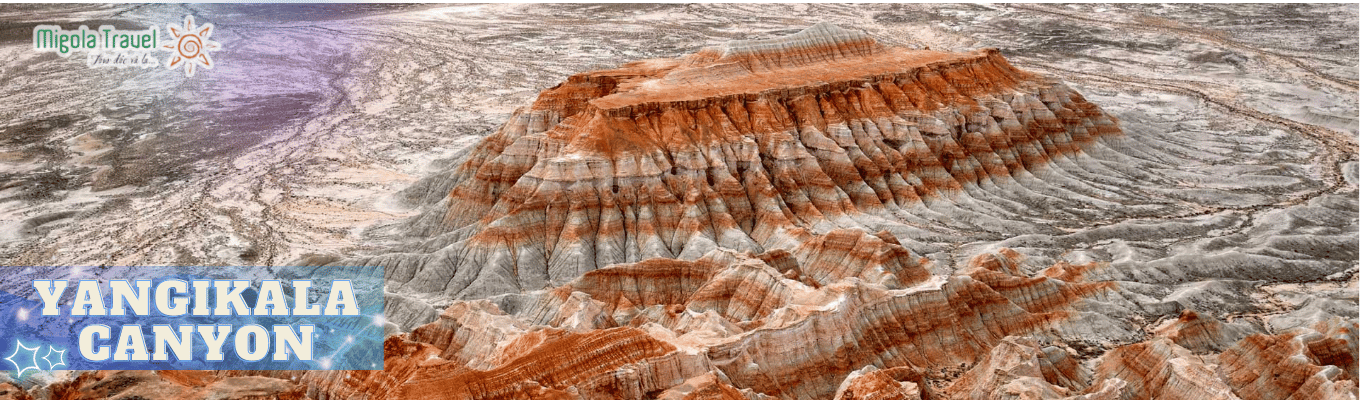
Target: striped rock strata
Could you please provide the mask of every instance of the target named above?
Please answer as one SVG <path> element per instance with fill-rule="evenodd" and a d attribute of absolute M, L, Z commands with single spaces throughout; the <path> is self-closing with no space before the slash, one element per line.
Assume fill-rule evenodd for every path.
<path fill-rule="evenodd" d="M 835 400 L 928 400 L 934 398 L 922 374 L 914 368 L 900 367 L 881 370 L 871 365 L 849 374 L 836 393 Z"/>
<path fill-rule="evenodd" d="M 761 257 L 717 249 L 694 261 L 656 260 L 614 265 L 590 272 L 554 290 L 453 302 L 433 322 L 387 340 L 383 371 L 227 371 L 143 378 L 142 392 L 179 393 L 244 382 L 240 377 L 263 377 L 255 384 L 276 382 L 296 397 L 304 387 L 307 398 L 418 399 L 826 399 L 1276 399 L 1354 399 L 1357 359 L 1355 322 L 1337 318 L 1276 335 L 1252 335 L 1238 341 L 1240 327 L 1189 311 L 1159 328 L 1148 341 L 1122 346 L 1085 362 L 1059 339 L 1081 304 L 1118 288 L 1049 277 L 1016 275 L 1016 253 L 1007 249 L 973 259 L 971 275 L 939 277 L 903 290 L 851 279 L 816 288 L 788 278 Z M 120 377 L 86 373 L 65 387 L 69 399 L 102 397 L 91 390 Z M 1078 270 L 1070 265 L 1044 269 L 1048 273 Z"/>
<path fill-rule="evenodd" d="M 84 373 L 36 394 L 41 398 L 182 398 L 222 389 L 246 398 L 409 399 L 1355 399 L 1358 361 L 1352 295 L 1314 301 L 1290 314 L 1254 321 L 1243 313 L 1258 311 L 1244 293 L 1259 281 L 1307 282 L 1353 269 L 1354 194 L 1326 194 L 1256 218 L 1222 212 L 1160 224 L 1123 220 L 1211 210 L 1203 206 L 1248 188 L 1207 189 L 1222 176 L 1187 172 L 1238 160 L 1195 148 L 1271 149 L 1254 137 L 1235 142 L 1161 131 L 1125 138 L 1115 119 L 1055 79 L 1015 69 L 994 49 L 955 53 L 887 47 L 858 32 L 821 25 L 774 40 L 734 42 L 675 59 L 646 60 L 569 77 L 463 155 L 452 169 L 412 185 L 403 196 L 426 211 L 400 228 L 416 243 L 396 253 L 339 260 L 335 264 L 386 267 L 388 332 L 382 371 L 224 371 L 193 373 Z M 1164 239 L 1195 237 L 1213 231 L 1243 231 L 1256 236 L 1205 238 L 1190 245 L 1208 257 L 1168 254 Z M 1261 175 L 1233 180 L 1262 180 L 1287 192 L 1309 185 L 1301 179 Z M 0 396 L 27 398 L 28 393 L 0 387 Z"/>
<path fill-rule="evenodd" d="M 876 388 L 916 388 L 903 393 L 928 393 L 923 374 L 939 375 L 939 365 L 971 365 L 1010 335 L 1044 334 L 1070 315 L 1068 304 L 1081 299 L 1064 298 L 1059 291 L 1018 290 L 1014 282 L 1005 281 L 1015 301 L 983 282 L 966 276 L 935 278 L 906 289 L 889 289 L 881 284 L 849 279 L 815 289 L 786 277 L 759 257 L 718 249 L 694 261 L 657 260 L 615 265 L 590 272 L 554 290 L 453 302 L 436 321 L 389 339 L 385 371 L 338 376 L 323 372 L 308 372 L 301 378 L 320 393 L 373 398 L 474 399 L 578 398 L 591 399 L 644 399 L 664 393 L 681 398 L 730 398 L 735 392 L 746 398 L 830 398 L 840 393 L 863 397 Z M 1029 312 L 1015 302 L 1052 304 L 1046 312 Z M 907 379 L 913 383 L 883 386 L 885 379 Z M 862 370 L 865 365 L 882 365 L 883 371 Z M 1034 299 L 1030 295 L 1052 296 L 1047 300 Z M 1032 286 L 1046 277 L 1020 284 Z"/>
<path fill-rule="evenodd" d="M 850 276 L 896 288 L 921 282 L 928 276 L 921 257 L 898 243 L 901 236 L 865 234 L 867 228 L 887 223 L 898 212 L 928 213 L 921 202 L 981 188 L 1043 203 L 1052 195 L 1045 183 L 1023 188 L 997 186 L 1010 179 L 1034 180 L 1029 171 L 1043 168 L 1052 158 L 1074 155 L 1098 136 L 1121 135 L 1114 119 L 1057 80 L 1015 69 L 995 49 L 950 53 L 885 46 L 863 34 L 823 24 L 786 38 L 764 42 L 738 42 L 679 58 L 638 61 L 610 70 L 581 73 L 542 93 L 536 102 L 468 152 L 459 166 L 445 175 L 407 190 L 408 198 L 439 205 L 412 222 L 411 234 L 433 237 L 422 247 L 430 253 L 392 254 L 341 262 L 388 266 L 389 286 L 403 291 L 443 293 L 456 298 L 474 298 L 553 287 L 606 265 L 656 258 L 694 259 L 717 247 L 757 253 L 781 250 L 793 254 L 808 279 L 822 285 Z"/>
<path fill-rule="evenodd" d="M 1026 262 L 1004 243 L 1063 249 L 1065 242 L 1021 234 L 1062 230 L 1046 226 L 1054 213 L 1094 220 L 1156 214 L 1175 207 L 1169 195 L 1134 187 L 1169 182 L 1123 161 L 1159 159 L 1154 147 L 1125 141 L 1115 119 L 1057 80 L 1015 69 L 996 50 L 950 53 L 889 47 L 857 32 L 822 24 L 785 38 L 731 43 L 674 59 L 647 60 L 576 75 L 550 90 L 461 157 L 456 166 L 403 192 L 426 211 L 402 228 L 421 243 L 397 253 L 342 260 L 335 264 L 383 266 L 387 270 L 391 332 L 408 331 L 388 338 L 385 370 L 372 372 L 222 372 L 219 377 L 255 375 L 304 383 L 310 398 L 561 399 L 791 399 L 966 398 L 971 399 L 1354 398 L 1355 323 L 1340 321 L 1305 332 L 1249 336 L 1263 327 L 1223 321 L 1192 311 L 1194 287 L 1172 290 L 1148 284 L 1180 282 L 1186 273 L 1157 263 L 1113 269 L 1110 263 Z M 973 230 L 1013 238 L 956 267 L 925 258 L 953 252 L 930 242 L 968 243 Z M 1173 317 L 1149 333 L 1133 320 L 1146 316 Z M 1306 277 L 1332 272 L 1330 265 L 1300 272 Z M 442 313 L 416 299 L 435 299 Z"/>
<path fill-rule="evenodd" d="M 786 277 L 774 264 L 787 266 L 790 255 L 758 257 L 729 250 L 714 250 L 694 261 L 654 260 L 610 266 L 588 273 L 554 290 L 452 302 L 434 321 L 386 340 L 383 371 L 234 371 L 141 373 L 135 393 L 175 394 L 244 382 L 278 383 L 280 398 L 429 399 L 631 399 L 664 398 L 720 399 L 827 398 L 887 398 L 887 394 L 932 396 L 927 378 L 941 376 L 940 366 L 972 365 L 1011 335 L 1044 334 L 1067 317 L 1073 300 L 1051 290 L 1025 290 L 1004 279 L 1011 297 L 970 276 L 938 277 L 902 290 L 852 278 L 816 288 Z M 123 392 L 94 391 L 126 377 L 86 372 L 60 388 L 66 399 L 107 398 Z M 1027 311 L 1016 302 L 1052 305 L 1041 314 Z M 1049 278 L 1026 279 L 1020 286 L 1032 286 Z M 1051 296 L 1049 300 L 1033 299 L 1030 295 Z M 1065 363 L 1054 371 L 1074 369 Z"/>
<path fill-rule="evenodd" d="M 1222 367 L 1222 375 L 1233 388 L 1236 395 L 1245 400 L 1278 399 L 1357 399 L 1357 364 L 1360 360 L 1360 354 L 1357 350 L 1357 334 L 1360 330 L 1355 321 L 1333 318 L 1319 322 L 1311 327 L 1298 328 L 1276 335 L 1259 334 L 1247 337 L 1222 353 L 1219 357 Z"/>

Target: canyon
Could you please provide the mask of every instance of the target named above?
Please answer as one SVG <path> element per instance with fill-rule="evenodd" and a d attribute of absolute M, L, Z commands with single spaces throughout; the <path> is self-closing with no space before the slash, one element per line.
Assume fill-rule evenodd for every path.
<path fill-rule="evenodd" d="M 269 262 L 383 268 L 386 275 L 385 368 L 377 371 L 91 371 L 0 387 L 0 398 L 216 398 L 517 399 L 1354 399 L 1357 395 L 1357 224 L 1356 120 L 1334 109 L 1354 111 L 1355 71 L 1298 55 L 1171 19 L 1154 9 L 1075 12 L 1059 6 L 1000 6 L 972 11 L 922 5 L 923 11 L 877 10 L 872 23 L 834 13 L 816 23 L 724 40 L 655 58 L 629 55 L 611 63 L 571 64 L 517 108 L 506 107 L 478 138 L 368 190 L 382 221 L 355 223 L 363 246 L 270 245 Z M 395 22 L 476 12 L 438 8 L 366 15 L 363 20 Z M 1153 73 L 1166 56 L 1186 51 L 1211 55 L 1177 74 Z M 1090 30 L 1018 28 L 1016 14 L 1052 25 L 1076 21 Z M 329 201 L 279 193 L 280 204 L 319 206 Z M 676 16 L 675 9 L 629 9 L 627 15 Z M 940 26 L 985 17 L 992 23 L 951 30 Z M 1225 24 L 1210 6 L 1190 14 Z M 1198 43 L 1212 43 L 1234 51 L 1215 56 Z M 1291 95 L 1314 108 L 1286 108 Z M 1087 33 L 1108 41 L 1070 42 Z M 41 252 L 28 251 L 13 260 L 39 259 Z"/>
<path fill-rule="evenodd" d="M 735 41 L 675 59 L 645 60 L 570 76 L 466 153 L 454 167 L 414 184 L 404 195 L 428 207 L 405 226 L 427 252 L 403 252 L 334 261 L 335 265 L 383 265 L 393 296 L 433 296 L 450 302 L 438 316 L 403 317 L 401 305 L 388 307 L 409 332 L 390 337 L 386 373 L 343 384 L 316 375 L 307 385 L 395 398 L 665 398 L 784 398 L 1354 398 L 1355 316 L 1337 315 L 1272 336 L 1252 323 L 1225 323 L 1195 311 L 1200 305 L 1152 298 L 1146 289 L 1188 276 L 1283 276 L 1287 280 L 1314 281 L 1347 270 L 1341 263 L 1288 268 L 1240 266 L 1229 272 L 1206 265 L 1172 269 L 1144 264 L 1129 269 L 1103 262 L 1035 264 L 1005 242 L 1054 231 L 1039 221 L 1070 215 L 1089 220 L 1130 220 L 1195 208 L 1157 168 L 1179 161 L 1161 144 L 1122 132 L 1119 121 L 1055 78 L 1016 69 L 994 48 L 956 54 L 882 45 L 862 32 L 821 23 L 791 35 L 760 41 Z M 923 256 L 940 251 L 923 241 L 940 225 L 1013 237 L 959 265 Z M 1161 314 L 1178 318 L 1148 335 L 1121 316 Z M 1273 378 L 1246 371 L 1280 363 L 1287 352 L 1295 362 Z M 695 378 L 704 382 L 711 395 L 678 394 Z M 1283 353 L 1261 351 L 1276 342 L 1299 343 Z"/>

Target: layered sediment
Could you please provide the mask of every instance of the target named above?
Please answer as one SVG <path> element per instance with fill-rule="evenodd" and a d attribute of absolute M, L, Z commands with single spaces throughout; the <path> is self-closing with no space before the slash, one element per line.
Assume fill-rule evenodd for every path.
<path fill-rule="evenodd" d="M 416 244 L 392 253 L 339 260 L 335 264 L 386 267 L 388 332 L 383 371 L 222 371 L 209 374 L 137 376 L 167 394 L 235 384 L 248 376 L 277 387 L 276 397 L 404 399 L 1354 399 L 1358 360 L 1354 317 L 1322 318 L 1339 302 L 1319 302 L 1271 320 L 1240 317 L 1250 309 L 1236 296 L 1259 281 L 1185 282 L 1197 276 L 1306 280 L 1338 274 L 1337 262 L 1287 259 L 1301 268 L 1271 268 L 1283 239 L 1257 243 L 1232 238 L 1193 244 L 1221 263 L 1181 269 L 1189 261 L 1165 257 L 1143 264 L 1144 254 L 1171 254 L 1148 243 L 1187 232 L 1270 230 L 1292 238 L 1309 232 L 1347 238 L 1344 228 L 1353 218 L 1354 200 L 1323 196 L 1295 204 L 1273 216 L 1290 223 L 1262 227 L 1184 199 L 1218 189 L 1168 188 L 1194 174 L 1172 175 L 1160 162 L 1194 152 L 1153 137 L 1127 138 L 1116 119 L 1055 78 L 1017 69 L 995 48 L 958 53 L 891 47 L 857 31 L 822 24 L 772 40 L 733 42 L 674 59 L 645 60 L 575 75 L 549 90 L 462 156 L 452 168 L 408 188 L 402 196 L 425 211 L 401 228 Z M 121 377 L 88 373 L 62 387 L 68 399 L 111 395 L 91 389 Z M 1120 220 L 1166 212 L 1189 209 L 1193 218 L 1156 226 Z M 1110 222 L 1080 231 L 1061 225 L 1066 217 Z M 1130 245 L 1124 237 L 1151 238 Z"/>
<path fill-rule="evenodd" d="M 1097 137 L 1121 134 L 1115 119 L 1056 80 L 1015 69 L 993 48 L 962 54 L 888 47 L 861 33 L 823 24 L 778 41 L 734 43 L 676 59 L 638 61 L 616 69 L 578 74 L 541 94 L 536 102 L 470 151 L 463 162 L 447 176 L 412 187 L 407 195 L 440 204 L 412 223 L 413 234 L 433 236 L 428 254 L 380 256 L 346 262 L 389 266 L 389 280 L 406 290 L 470 298 L 556 286 L 606 265 L 656 258 L 693 259 L 716 247 L 757 253 L 780 250 L 794 254 L 807 278 L 822 285 L 850 276 L 899 288 L 920 282 L 927 276 L 921 256 L 901 247 L 896 238 L 865 235 L 864 229 L 900 212 L 919 212 L 924 198 L 948 196 L 1030 175 L 1054 158 L 1075 154 Z M 1026 188 L 1021 197 L 1043 198 L 1047 195 Z"/>
<path fill-rule="evenodd" d="M 424 240 L 414 251 L 341 261 L 387 267 L 390 290 L 448 299 L 452 302 L 435 321 L 388 340 L 394 348 L 410 349 L 388 357 L 388 369 L 405 378 L 357 382 L 384 387 L 390 395 L 429 398 L 970 398 L 1283 398 L 1345 398 L 1338 385 L 1354 379 L 1354 339 L 1330 324 L 1324 334 L 1265 335 L 1262 327 L 1197 313 L 1176 293 L 1142 284 L 1176 279 L 1157 265 L 1125 269 L 1102 263 L 1038 265 L 1011 248 L 997 247 L 956 266 L 923 256 L 943 231 L 994 233 L 1003 237 L 1057 230 L 1044 224 L 1055 214 L 1111 218 L 1163 213 L 1175 196 L 1135 186 L 1167 184 L 1167 179 L 1137 167 L 1159 159 L 1156 146 L 1127 141 L 1117 120 L 1054 78 L 1015 69 L 996 49 L 951 53 L 886 46 L 857 31 L 823 24 L 774 40 L 732 42 L 678 58 L 647 60 L 575 75 L 551 89 L 464 155 L 456 166 L 403 192 L 427 211 L 410 221 L 407 234 Z M 1255 361 L 1284 365 L 1277 376 L 1248 375 Z M 1156 315 L 1171 316 L 1153 330 L 1133 321 Z M 336 380 L 317 375 L 318 386 L 335 387 Z"/>

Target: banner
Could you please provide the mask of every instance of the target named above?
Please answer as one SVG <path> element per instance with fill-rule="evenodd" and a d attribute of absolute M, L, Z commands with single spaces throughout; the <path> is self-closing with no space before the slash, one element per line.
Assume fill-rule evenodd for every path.
<path fill-rule="evenodd" d="M 222 266 L 218 267 L 28 267 L 5 282 L 29 282 L 28 286 L 0 288 L 0 326 L 0 354 L 19 377 L 44 370 L 382 370 L 383 315 L 382 269 L 367 267 L 292 267 Z"/>

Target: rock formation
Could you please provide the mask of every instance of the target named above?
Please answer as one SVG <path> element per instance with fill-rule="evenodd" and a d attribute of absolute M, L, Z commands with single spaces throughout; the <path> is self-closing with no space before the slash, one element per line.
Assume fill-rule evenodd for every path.
<path fill-rule="evenodd" d="M 1218 378 L 1215 369 L 1201 358 L 1194 355 L 1188 350 L 1166 339 L 1155 339 L 1151 341 L 1120 347 L 1111 351 L 1100 358 L 1095 374 L 1097 378 L 1092 386 L 1098 388 L 1119 387 L 1117 399 L 1213 399 L 1234 400 L 1238 399 L 1227 384 Z"/>
<path fill-rule="evenodd" d="M 1360 355 L 1357 351 L 1357 324 L 1353 321 L 1345 321 L 1338 318 L 1320 322 L 1311 328 L 1300 328 L 1276 335 L 1254 335 L 1243 339 L 1220 355 L 1224 380 L 1233 387 L 1233 392 L 1244 400 L 1287 398 L 1299 399 L 1312 398 L 1355 398 L 1357 389 L 1356 365 Z"/>
<path fill-rule="evenodd" d="M 890 234 L 872 235 L 864 230 L 900 213 L 927 212 L 922 199 L 990 188 L 1012 179 L 1029 180 L 1052 159 L 1075 154 L 1098 137 L 1121 134 L 1114 119 L 1056 80 L 1015 69 L 993 48 L 962 54 L 888 47 L 861 33 L 823 23 L 783 39 L 732 43 L 679 58 L 639 61 L 610 70 L 581 73 L 542 93 L 536 102 L 471 150 L 450 174 L 410 188 L 407 195 L 440 204 L 412 223 L 412 233 L 434 237 L 425 246 L 436 250 L 422 255 L 396 254 L 343 262 L 387 266 L 389 280 L 405 291 L 440 292 L 463 299 L 552 287 L 604 266 L 656 258 L 694 259 L 717 247 L 757 253 L 782 250 L 794 255 L 804 276 L 821 286 L 850 276 L 895 288 L 920 283 L 930 274 L 921 267 L 924 260 Z M 1015 193 L 1022 198 L 1042 198 L 1055 189 L 1038 186 Z"/>
<path fill-rule="evenodd" d="M 836 393 L 835 400 L 922 400 L 934 398 L 922 374 L 914 368 L 902 367 L 880 370 L 871 365 L 851 373 Z"/>
<path fill-rule="evenodd" d="M 1355 375 L 1354 329 L 1341 325 L 1319 326 L 1316 334 L 1257 335 L 1263 326 L 1223 321 L 1194 311 L 1194 287 L 1172 292 L 1143 283 L 1173 282 L 1185 274 L 1157 265 L 1122 270 L 1106 264 L 1057 262 L 1042 269 L 1009 247 L 983 251 L 960 267 L 945 269 L 922 253 L 940 251 L 923 241 L 945 230 L 1015 233 L 1044 231 L 1045 212 L 1133 216 L 1160 209 L 1126 204 L 1151 198 L 1129 182 L 1161 183 L 1163 179 L 1123 164 L 1157 157 L 1151 148 L 1128 144 L 1115 119 L 1055 79 L 1016 69 L 995 49 L 950 53 L 887 46 L 855 30 L 820 24 L 781 39 L 733 42 L 675 59 L 646 60 L 570 76 L 466 153 L 455 166 L 404 191 L 407 199 L 427 210 L 407 224 L 408 234 L 424 241 L 413 251 L 338 261 L 387 267 L 389 290 L 450 299 L 437 320 L 390 339 L 386 372 L 348 381 L 312 373 L 312 386 L 392 398 L 550 398 L 1025 399 L 1270 398 L 1344 398 Z M 400 321 L 428 321 L 427 312 L 399 301 Z M 1133 319 L 1169 314 L 1173 317 L 1146 334 Z M 1274 376 L 1253 375 L 1261 362 L 1281 371 Z M 386 387 L 381 393 L 348 388 Z"/>
<path fill-rule="evenodd" d="M 973 367 L 961 376 L 947 390 L 949 398 L 970 399 L 1025 398 L 1060 398 L 1086 390 L 1090 377 L 1090 371 L 1074 361 L 1072 357 L 1062 349 L 1055 347 L 1041 348 L 1033 341 L 1011 337 L 1005 339 L 996 346 Z"/>
<path fill-rule="evenodd" d="M 259 376 L 224 376 L 208 371 L 96 371 L 82 373 L 72 380 L 48 387 L 37 397 L 55 399 L 110 399 L 114 398 L 131 399 L 251 399 L 300 400 L 306 398 L 306 389 L 290 380 Z"/>
<path fill-rule="evenodd" d="M 1224 317 L 1245 281 L 1182 284 L 1187 276 L 1229 274 L 1224 267 L 1182 272 L 1175 259 L 1124 268 L 1133 254 L 1163 251 L 1116 243 L 1104 249 L 1121 263 L 1071 261 L 1026 247 L 1078 253 L 1067 245 L 1117 238 L 1120 228 L 1151 237 L 1182 230 L 1255 229 L 1220 215 L 1150 229 L 1114 219 L 1162 213 L 1175 196 L 1129 183 L 1166 184 L 1170 179 L 1138 168 L 1140 160 L 1159 160 L 1156 148 L 1125 137 L 1117 120 L 1054 78 L 1016 69 L 995 49 L 953 53 L 888 46 L 858 31 L 820 24 L 787 37 L 714 46 L 680 58 L 645 60 L 570 76 L 464 154 L 451 169 L 410 186 L 402 195 L 425 211 L 401 228 L 415 244 L 394 253 L 343 259 L 332 264 L 386 267 L 388 336 L 383 371 L 220 371 L 208 374 L 85 374 L 58 387 L 65 398 L 99 398 L 98 383 L 131 378 L 163 393 L 187 393 L 252 378 L 276 388 L 277 397 L 403 399 L 1355 399 L 1357 325 L 1353 316 L 1299 326 L 1315 314 L 1281 316 L 1291 329 Z M 1334 264 L 1302 261 L 1305 268 L 1279 272 L 1252 266 L 1249 279 L 1276 273 L 1300 279 L 1337 274 Z M 1285 214 L 1342 216 L 1348 200 L 1314 200 Z M 1068 234 L 1053 214 L 1110 221 L 1110 225 Z"/>
<path fill-rule="evenodd" d="M 1164 337 L 1171 340 L 1178 345 L 1198 353 L 1215 353 L 1220 352 L 1254 331 L 1251 327 L 1224 323 L 1211 317 L 1204 317 L 1192 310 L 1187 309 L 1182 312 L 1180 317 L 1157 329 L 1154 333 L 1156 337 Z"/>

